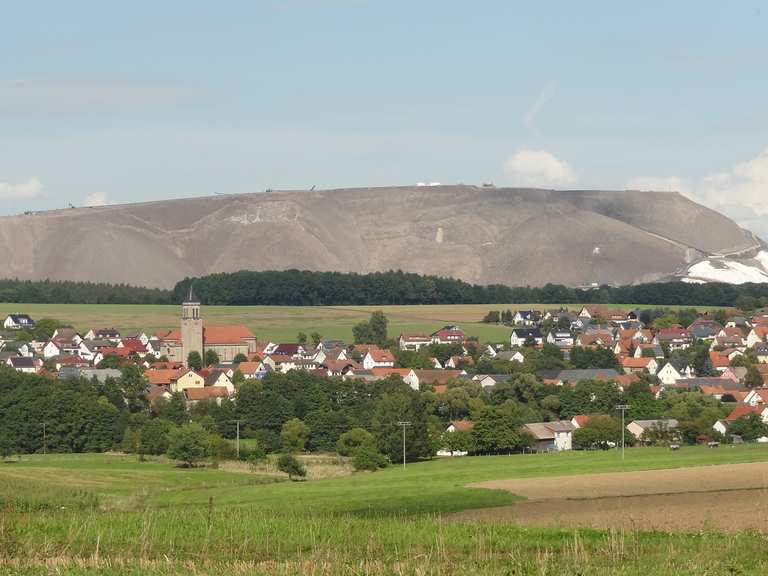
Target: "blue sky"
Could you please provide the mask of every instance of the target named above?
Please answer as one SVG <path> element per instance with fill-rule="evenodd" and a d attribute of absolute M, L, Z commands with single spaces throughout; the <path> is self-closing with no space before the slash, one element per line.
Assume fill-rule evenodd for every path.
<path fill-rule="evenodd" d="M 406 184 L 422 181 L 534 185 L 556 188 L 606 188 L 677 189 L 768 236 L 768 6 L 763 2 L 498 2 L 318 0 L 207 3 L 188 1 L 109 3 L 95 2 L 3 2 L 3 33 L 0 37 L 0 214 L 90 203 L 112 203 L 281 188 Z"/>

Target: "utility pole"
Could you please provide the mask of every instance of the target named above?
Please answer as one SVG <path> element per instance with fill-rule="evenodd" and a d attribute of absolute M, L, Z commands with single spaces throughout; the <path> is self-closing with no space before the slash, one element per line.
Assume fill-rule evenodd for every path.
<path fill-rule="evenodd" d="M 406 464 L 406 428 L 412 425 L 410 421 L 399 421 L 397 424 L 402 427 L 402 438 L 403 460 L 403 470 L 405 470 Z"/>
<path fill-rule="evenodd" d="M 620 410 L 622 415 L 621 420 L 622 438 L 621 443 L 621 447 L 622 461 L 625 457 L 625 413 L 631 406 L 627 404 L 619 404 L 614 407 L 618 410 Z"/>
<path fill-rule="evenodd" d="M 235 419 L 237 420 L 230 420 L 230 422 L 235 422 L 236 424 L 236 455 L 238 460 L 239 460 L 240 454 L 240 424 L 241 420 L 239 419 Z"/>

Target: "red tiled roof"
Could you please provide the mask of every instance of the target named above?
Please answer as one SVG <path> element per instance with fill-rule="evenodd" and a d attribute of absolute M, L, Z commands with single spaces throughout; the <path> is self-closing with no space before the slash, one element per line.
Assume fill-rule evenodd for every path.
<path fill-rule="evenodd" d="M 216 398 L 228 397 L 229 394 L 227 388 L 223 386 L 207 386 L 203 388 L 188 388 L 184 390 L 187 400 L 194 401 Z"/>
<path fill-rule="evenodd" d="M 589 420 L 589 416 L 587 415 L 577 415 L 573 417 L 573 419 L 577 424 L 579 427 L 583 427 L 587 422 Z"/>
<path fill-rule="evenodd" d="M 645 357 L 638 358 L 630 357 L 622 357 L 621 360 L 621 366 L 629 368 L 647 368 L 648 366 L 654 359 Z"/>
<path fill-rule="evenodd" d="M 168 385 L 182 375 L 186 371 L 174 369 L 149 369 L 144 372 L 144 374 L 150 384 L 157 386 Z"/>
<path fill-rule="evenodd" d="M 403 368 L 381 367 L 376 367 L 371 370 L 371 372 L 374 376 L 384 378 L 390 375 L 395 374 L 399 375 L 404 378 L 409 375 L 412 370 L 409 368 Z"/>
<path fill-rule="evenodd" d="M 259 368 L 261 366 L 261 362 L 241 362 L 238 366 L 238 370 L 244 375 L 251 375 L 255 373 Z"/>
<path fill-rule="evenodd" d="M 229 344 L 238 344 L 242 343 L 243 339 L 251 339 L 256 337 L 253 334 L 247 327 L 240 325 L 221 325 L 219 326 L 204 326 L 203 331 L 203 338 L 204 344 L 222 345 Z M 177 329 L 165 335 L 164 340 L 181 341 L 181 332 Z"/>
<path fill-rule="evenodd" d="M 450 424 L 454 426 L 457 431 L 465 431 L 472 430 L 474 425 L 473 421 L 467 420 L 460 420 L 456 421 L 451 421 Z"/>
<path fill-rule="evenodd" d="M 121 342 L 122 346 L 121 347 L 129 350 L 133 352 L 146 352 L 146 347 L 140 340 L 136 339 L 123 339 Z"/>
<path fill-rule="evenodd" d="M 766 408 L 763 406 L 758 406 L 754 407 L 747 405 L 737 405 L 729 415 L 724 419 L 731 423 L 739 418 L 753 413 L 757 414 L 761 414 Z"/>

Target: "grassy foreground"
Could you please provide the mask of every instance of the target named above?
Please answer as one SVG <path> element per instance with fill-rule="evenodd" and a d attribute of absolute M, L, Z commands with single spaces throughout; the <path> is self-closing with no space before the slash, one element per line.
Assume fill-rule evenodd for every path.
<path fill-rule="evenodd" d="M 665 468 L 768 460 L 768 446 L 753 445 L 719 449 L 685 448 L 676 454 L 662 449 L 630 449 L 623 464 L 616 452 L 484 457 L 432 461 L 379 472 L 303 483 L 279 482 L 255 475 L 205 469 L 180 470 L 161 462 L 137 463 L 135 459 L 113 455 L 57 455 L 24 457 L 23 462 L 0 465 L 0 574 L 179 574 L 705 574 L 760 574 L 768 570 L 764 536 L 753 534 L 725 535 L 715 533 L 679 534 L 526 528 L 508 524 L 455 523 L 445 520 L 441 513 L 513 503 L 516 497 L 507 493 L 463 488 L 466 483 L 493 479 Z"/>
<path fill-rule="evenodd" d="M 561 305 L 511 304 L 472 304 L 466 305 L 379 306 L 315 307 L 269 306 L 205 306 L 202 313 L 207 323 L 214 324 L 245 324 L 260 338 L 283 342 L 294 341 L 299 330 L 309 334 L 317 330 L 324 338 L 352 341 L 352 327 L 362 320 L 367 320 L 373 310 L 383 310 L 389 319 L 389 333 L 395 337 L 402 332 L 432 332 L 449 323 L 459 324 L 469 336 L 477 336 L 481 342 L 508 340 L 510 329 L 503 326 L 485 324 L 480 322 L 489 310 L 559 308 Z M 106 304 L 92 305 L 70 304 L 18 304 L 0 303 L 0 316 L 15 312 L 25 312 L 36 318 L 55 318 L 72 324 L 83 333 L 91 328 L 114 327 L 126 332 L 142 330 L 152 333 L 158 330 L 177 328 L 179 321 L 179 307 L 168 305 L 118 305 Z M 637 307 L 633 305 L 615 305 L 624 308 Z M 579 304 L 570 307 L 580 309 Z"/>

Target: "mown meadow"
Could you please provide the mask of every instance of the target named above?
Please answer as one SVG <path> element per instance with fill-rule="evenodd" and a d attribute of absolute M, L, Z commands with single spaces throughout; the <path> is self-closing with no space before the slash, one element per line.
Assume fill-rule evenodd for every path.
<path fill-rule="evenodd" d="M 528 528 L 506 523 L 454 522 L 444 514 L 467 509 L 512 504 L 518 497 L 505 492 L 465 488 L 466 483 L 495 479 L 682 467 L 768 460 L 768 446 L 752 445 L 714 450 L 689 446 L 678 452 L 652 448 L 629 449 L 624 463 L 616 451 L 604 452 L 480 457 L 437 460 L 323 480 L 291 483 L 255 473 L 217 469 L 180 469 L 163 460 L 138 462 L 136 458 L 119 455 L 33 455 L 0 466 L 0 574 L 179 574 L 712 574 L 761 574 L 768 568 L 765 537 L 757 534 L 671 534 L 636 531 L 630 532 Z"/>
<path fill-rule="evenodd" d="M 243 324 L 250 328 L 259 339 L 280 342 L 293 342 L 300 331 L 309 334 L 316 331 L 327 339 L 339 339 L 352 342 L 352 329 L 355 324 L 368 320 L 373 311 L 382 310 L 389 320 L 388 333 L 395 338 L 402 332 L 433 332 L 447 324 L 459 324 L 469 337 L 477 337 L 480 342 L 505 342 L 509 339 L 510 328 L 502 325 L 486 324 L 481 321 L 489 310 L 524 309 L 559 309 L 559 305 L 466 304 L 462 305 L 377 306 L 351 306 L 333 307 L 311 306 L 204 306 L 202 314 L 208 324 Z M 94 327 L 114 327 L 126 333 L 144 330 L 148 333 L 176 328 L 179 323 L 180 307 L 173 305 L 64 304 L 22 304 L 0 303 L 0 317 L 15 312 L 29 313 L 34 319 L 53 318 L 71 325 L 83 333 Z M 651 306 L 615 305 L 622 308 L 647 308 Z M 580 309 L 580 305 L 570 305 L 571 308 Z M 696 307 L 703 311 L 708 307 Z"/>

